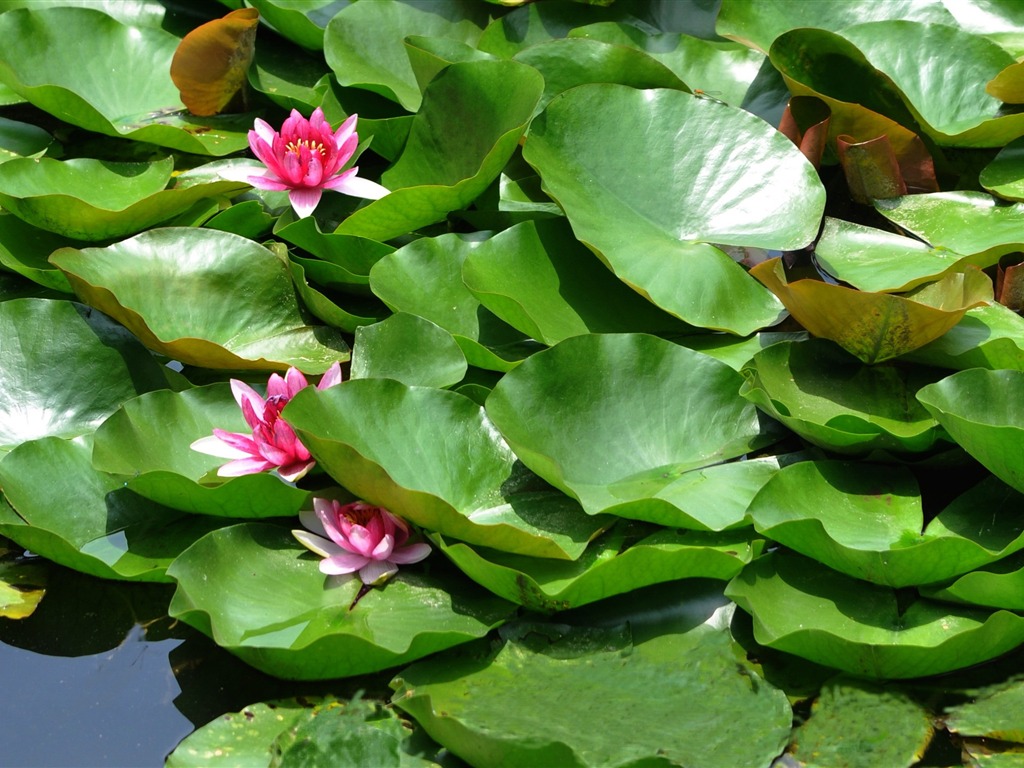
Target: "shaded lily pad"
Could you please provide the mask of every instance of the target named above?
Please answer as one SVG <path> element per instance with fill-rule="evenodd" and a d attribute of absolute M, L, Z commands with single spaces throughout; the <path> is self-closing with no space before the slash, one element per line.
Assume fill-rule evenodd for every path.
<path fill-rule="evenodd" d="M 285 37 L 302 46 L 314 50 L 322 50 L 324 46 L 324 35 L 327 24 L 338 12 L 348 4 L 348 0 L 306 0 L 298 4 L 293 0 L 253 0 L 248 4 L 260 11 L 261 17 Z"/>
<path fill-rule="evenodd" d="M 309 492 L 299 489 L 269 472 L 230 478 L 217 478 L 214 471 L 227 460 L 191 450 L 191 442 L 210 435 L 215 427 L 231 432 L 251 433 L 227 384 L 216 384 L 180 392 L 160 391 L 128 401 L 98 428 L 94 437 L 93 464 L 98 470 L 121 476 L 126 486 L 142 496 L 172 508 L 201 514 L 240 518 L 257 518 L 295 515 L 309 500 Z"/>
<path fill-rule="evenodd" d="M 36 6 L 0 14 L 0 35 L 8 42 L 0 53 L 0 78 L 15 91 L 36 106 L 73 125 L 111 136 L 120 136 L 198 154 L 223 156 L 246 148 L 252 116 L 200 118 L 188 114 L 169 75 L 171 59 L 181 39 L 155 26 L 129 26 L 95 8 Z M 79 45 L 82 39 L 90 40 L 91 54 L 82 57 Z"/>
<path fill-rule="evenodd" d="M 941 378 L 943 371 L 896 363 L 866 365 L 827 340 L 810 339 L 805 341 L 782 341 L 757 352 L 741 371 L 745 379 L 740 394 L 811 443 L 836 452 L 856 454 L 878 449 L 902 453 L 927 451 L 946 436 L 937 421 L 913 397 L 920 388 Z"/>
<path fill-rule="evenodd" d="M 165 189 L 173 170 L 173 158 L 151 163 L 114 163 L 84 158 L 62 161 L 46 158 L 16 160 L 0 165 L 0 201 L 8 211 L 30 224 L 61 235 L 81 240 L 102 240 L 118 238 L 138 232 L 182 213 L 204 198 L 240 192 L 247 188 L 246 184 L 220 179 L 211 168 L 203 167 L 179 175 L 171 188 Z"/>
<path fill-rule="evenodd" d="M 699 763 L 710 768 L 768 764 L 787 741 L 792 715 L 784 694 L 747 669 L 738 669 L 728 632 L 703 625 L 682 634 L 671 633 L 633 644 L 623 631 L 577 629 L 547 638 L 538 633 L 507 641 L 497 652 L 479 647 L 422 662 L 402 671 L 392 682 L 394 704 L 412 715 L 433 738 L 473 765 L 534 766 L 538 765 L 611 766 L 639 765 L 657 754 L 661 763 L 681 765 Z M 599 704 L 615 700 L 629 701 L 630 716 Z"/>
<path fill-rule="evenodd" d="M 24 276 L 45 287 L 68 294 L 73 294 L 73 290 L 64 275 L 48 261 L 49 255 L 59 248 L 74 245 L 73 241 L 27 224 L 15 216 L 8 214 L 0 214 L 0 265 L 6 269 Z"/>
<path fill-rule="evenodd" d="M 524 557 L 447 540 L 436 534 L 431 537 L 451 560 L 472 579 L 502 597 L 533 610 L 549 612 L 566 610 L 652 584 L 687 578 L 731 579 L 760 551 L 763 542 L 751 539 L 747 530 L 718 534 L 689 531 L 660 530 L 646 535 L 635 533 L 624 525 L 617 525 L 591 543 L 576 561 Z"/>
<path fill-rule="evenodd" d="M 179 554 L 204 534 L 222 524 L 215 518 L 188 515 L 159 506 L 124 487 L 123 478 L 95 470 L 91 464 L 91 442 L 87 437 L 68 441 L 53 436 L 22 444 L 0 460 L 0 483 L 11 506 L 0 505 L 0 534 L 57 563 L 97 577 L 138 581 L 169 581 L 164 571 Z"/>
<path fill-rule="evenodd" d="M 1024 703 L 1024 685 L 1019 681 L 1012 681 L 981 691 L 968 702 L 948 709 L 945 721 L 948 729 L 965 737 L 981 737 L 1003 741 L 1020 743 L 1024 741 L 1024 719 L 1020 717 L 1021 707 Z"/>
<path fill-rule="evenodd" d="M 48 563 L 40 558 L 29 558 L 19 557 L 19 553 L 9 549 L 5 541 L 0 541 L 0 618 L 13 619 L 22 619 L 31 615 L 42 599 L 46 590 Z M 0 501 L 1 506 L 7 503 Z"/>
<path fill-rule="evenodd" d="M 959 322 L 968 309 L 992 300 L 992 283 L 979 269 L 950 273 L 937 282 L 929 283 L 901 296 L 860 291 L 814 279 L 788 280 L 781 259 L 775 258 L 759 264 L 750 272 L 777 295 L 795 319 L 815 336 L 831 339 L 866 363 L 876 363 L 906 354 L 939 337 Z"/>
<path fill-rule="evenodd" d="M 923 594 L 936 599 L 992 608 L 1000 608 L 1016 611 L 1024 611 L 1024 555 L 1018 553 L 962 575 L 947 585 L 933 586 L 922 590 Z"/>
<path fill-rule="evenodd" d="M 361 379 L 319 392 L 311 388 L 300 393 L 286 406 L 285 417 L 318 462 L 336 480 L 359 497 L 385 507 L 421 527 L 465 541 L 505 551 L 534 556 L 574 559 L 610 520 L 588 517 L 573 500 L 546 488 L 522 468 L 481 407 L 464 396 L 445 390 L 405 386 L 391 379 Z"/>
<path fill-rule="evenodd" d="M 1002 198 L 1024 202 L 1024 138 L 1013 141 L 1005 146 L 997 155 L 981 172 L 979 176 L 979 182 L 986 189 Z M 1022 65 L 1018 64 L 1015 67 L 1019 70 Z"/>
<path fill-rule="evenodd" d="M 371 271 L 370 283 L 374 293 L 396 312 L 405 312 L 423 317 L 451 333 L 471 365 L 492 370 L 507 371 L 538 347 L 526 345 L 527 336 L 521 331 L 511 327 L 481 305 L 462 280 L 463 265 L 467 257 L 479 244 L 452 233 L 434 238 L 422 238 L 381 259 Z"/>
<path fill-rule="evenodd" d="M 91 432 L 125 401 L 140 393 L 168 386 L 161 366 L 135 338 L 98 311 L 73 302 L 38 299 L 17 299 L 0 302 L 0 337 L 5 341 L 0 348 L 0 414 L 0 455 L 22 442 L 50 435 L 67 438 Z"/>
<path fill-rule="evenodd" d="M 969 369 L 947 377 L 918 391 L 917 398 L 939 422 L 958 444 L 994 474 L 1016 490 L 1024 492 L 1024 371 Z"/>
<path fill-rule="evenodd" d="M 776 552 L 756 559 L 726 587 L 726 594 L 753 617 L 755 640 L 763 645 L 865 677 L 903 679 L 948 672 L 992 659 L 1024 642 L 1024 619 L 1014 613 L 957 607 L 920 598 L 900 602 L 892 589 L 862 582 L 829 569 L 799 555 Z"/>
<path fill-rule="evenodd" d="M 847 768 L 875 768 L 882 765 L 909 768 L 922 758 L 934 731 L 932 714 L 906 691 L 894 686 L 883 687 L 858 680 L 840 677 L 826 684 L 813 705 L 810 718 L 795 731 L 791 753 L 802 765 L 841 765 Z"/>
<path fill-rule="evenodd" d="M 356 331 L 351 372 L 351 378 L 391 378 L 408 385 L 444 388 L 459 383 L 466 374 L 467 366 L 465 356 L 451 335 L 433 323 L 420 317 L 404 313 L 398 313 L 376 324 L 364 326 Z"/>
<path fill-rule="evenodd" d="M 815 254 L 820 264 L 834 277 L 863 291 L 888 292 L 903 292 L 938 278 L 968 260 L 960 254 L 941 247 L 934 248 L 915 239 L 837 219 L 826 217 L 822 233 L 815 247 Z"/>
<path fill-rule="evenodd" d="M 747 510 L 757 532 L 840 572 L 878 584 L 900 587 L 944 581 L 1024 548 L 1024 525 L 1012 520 L 1022 497 L 994 478 L 965 493 L 925 525 L 921 494 L 913 475 L 905 467 L 810 460 L 785 467 L 768 480 Z"/>
<path fill-rule="evenodd" d="M 630 516 L 631 502 L 641 505 L 689 471 L 725 461 L 772 441 L 771 429 L 762 426 L 756 409 L 737 395 L 741 379 L 733 369 L 712 358 L 652 336 L 634 334 L 575 336 L 523 362 L 500 381 L 486 401 L 488 414 L 522 461 L 545 480 L 578 499 L 590 515 L 611 509 L 621 516 Z M 671 504 L 670 490 L 661 496 Z"/>
<path fill-rule="evenodd" d="M 29 157 L 37 157 L 43 154 L 53 142 L 53 137 L 46 131 L 34 125 L 5 118 L 0 118 L 0 164 L 16 158 Z"/>
<path fill-rule="evenodd" d="M 430 576 L 423 575 L 423 565 L 405 567 L 382 588 L 372 588 L 356 601 L 362 585 L 358 579 L 323 576 L 314 557 L 298 544 L 287 529 L 260 523 L 246 523 L 218 530 L 204 537 L 178 557 L 168 572 L 178 584 L 168 612 L 213 638 L 221 646 L 263 672 L 288 679 L 330 679 L 383 670 L 485 635 L 510 614 L 513 605 L 432 569 Z"/>
<path fill-rule="evenodd" d="M 577 237 L 595 251 L 621 279 L 667 311 L 694 325 L 745 334 L 779 321 L 781 305 L 713 243 L 787 250 L 803 247 L 817 235 L 825 193 L 812 167 L 787 138 L 746 112 L 675 90 L 640 91 L 617 84 L 582 85 L 556 97 L 532 124 L 523 157 L 540 172 L 545 191 L 563 207 Z M 686 152 L 677 151 L 679 131 L 687 134 Z"/>
<path fill-rule="evenodd" d="M 400 236 L 444 219 L 451 212 L 468 207 L 498 176 L 516 148 L 543 90 L 544 80 L 536 70 L 519 62 L 486 60 L 452 64 L 427 86 L 422 107 L 413 119 L 406 145 L 396 163 L 382 175 L 381 183 L 392 192 L 353 213 L 340 224 L 336 232 L 383 241 Z"/>
<path fill-rule="evenodd" d="M 476 298 L 496 315 L 538 341 L 551 345 L 571 336 L 589 333 L 640 332 L 656 333 L 689 330 L 686 325 L 648 301 L 624 284 L 575 239 L 567 223 L 558 219 L 547 221 L 528 221 L 514 226 L 479 244 L 467 254 L 462 270 L 463 281 Z"/>
<path fill-rule="evenodd" d="M 252 241 L 227 232 L 190 228 L 165 228 L 152 230 L 105 248 L 62 249 L 50 257 L 53 263 L 63 270 L 81 297 L 127 326 L 148 347 L 184 363 L 212 368 L 274 370 L 293 365 L 307 373 L 322 373 L 335 361 L 348 359 L 348 346 L 336 330 L 312 324 L 297 300 L 286 266 L 268 249 Z"/>

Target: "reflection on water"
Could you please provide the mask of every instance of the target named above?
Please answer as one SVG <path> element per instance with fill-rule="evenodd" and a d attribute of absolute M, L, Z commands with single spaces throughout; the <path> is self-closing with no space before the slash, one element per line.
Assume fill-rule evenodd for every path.
<path fill-rule="evenodd" d="M 10 768 L 142 768 L 162 766 L 166 755 L 193 729 L 226 712 L 236 711 L 256 701 L 307 693 L 319 693 L 323 686 L 278 681 L 246 666 L 193 629 L 166 617 L 166 607 L 174 588 L 167 585 L 125 584 L 95 579 L 51 565 L 46 595 L 33 615 L 23 620 L 0 619 L 0 662 L 5 688 L 0 700 L 0 730 L 5 736 L 0 753 L 0 766 Z"/>

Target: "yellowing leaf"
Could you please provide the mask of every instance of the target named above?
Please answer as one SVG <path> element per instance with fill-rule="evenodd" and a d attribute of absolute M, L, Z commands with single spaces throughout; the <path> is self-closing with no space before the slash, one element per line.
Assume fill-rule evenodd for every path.
<path fill-rule="evenodd" d="M 223 111 L 244 86 L 247 72 L 253 58 L 256 30 L 260 14 L 255 8 L 243 8 L 231 12 L 220 19 L 213 20 L 194 29 L 181 41 L 173 57 L 170 71 L 171 79 L 180 92 L 182 101 L 193 114 L 200 116 L 216 115 Z"/>

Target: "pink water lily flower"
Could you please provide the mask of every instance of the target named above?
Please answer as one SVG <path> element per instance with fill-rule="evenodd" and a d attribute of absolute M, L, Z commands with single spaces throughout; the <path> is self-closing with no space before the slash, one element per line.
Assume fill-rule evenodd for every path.
<path fill-rule="evenodd" d="M 281 416 L 281 411 L 297 392 L 310 385 L 304 375 L 292 366 L 283 377 L 275 373 L 269 377 L 266 399 L 244 382 L 234 379 L 230 382 L 232 392 L 252 433 L 248 435 L 215 428 L 212 435 L 195 441 L 191 445 L 192 450 L 232 460 L 220 467 L 217 474 L 223 477 L 233 477 L 276 469 L 283 479 L 293 482 L 304 476 L 315 464 L 309 452 L 299 440 L 291 426 Z M 342 378 L 340 363 L 335 363 L 327 370 L 316 387 L 321 390 L 340 383 Z"/>
<path fill-rule="evenodd" d="M 352 196 L 376 200 L 388 194 L 388 190 L 379 184 L 357 176 L 358 167 L 341 170 L 353 155 L 358 145 L 356 129 L 357 115 L 352 115 L 334 132 L 318 106 L 308 121 L 294 108 L 278 132 L 264 120 L 257 118 L 248 136 L 249 146 L 258 159 L 266 165 L 267 171 L 263 176 L 248 176 L 247 181 L 258 189 L 289 192 L 289 200 L 297 216 L 304 217 L 311 215 L 321 198 L 323 190 L 332 189 Z"/>
<path fill-rule="evenodd" d="M 324 558 L 319 565 L 320 572 L 329 575 L 339 575 L 357 572 L 364 585 L 380 585 L 396 573 L 399 565 L 419 562 L 430 554 L 431 546 L 425 543 L 405 544 L 411 533 L 406 523 L 384 508 L 358 502 L 343 505 L 337 501 L 315 497 L 313 501 L 314 510 L 300 512 L 300 520 L 309 531 L 293 530 L 293 535 L 307 548 Z"/>

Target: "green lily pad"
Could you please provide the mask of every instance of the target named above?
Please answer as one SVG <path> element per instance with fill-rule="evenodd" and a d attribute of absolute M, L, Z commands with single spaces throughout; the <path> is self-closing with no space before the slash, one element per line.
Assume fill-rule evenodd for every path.
<path fill-rule="evenodd" d="M 322 50 L 324 46 L 324 35 L 327 24 L 339 11 L 348 5 L 349 0 L 286 0 L 253 0 L 249 5 L 259 10 L 262 18 L 283 36 L 304 47 L 313 50 Z"/>
<path fill-rule="evenodd" d="M 7 270 L 21 275 L 47 288 L 73 295 L 73 290 L 64 275 L 48 261 L 49 255 L 59 248 L 74 245 L 73 241 L 27 224 L 15 216 L 8 214 L 0 214 L 0 265 Z"/>
<path fill-rule="evenodd" d="M 802 765 L 841 765 L 847 768 L 875 768 L 881 765 L 908 768 L 921 760 L 933 734 L 934 727 L 932 714 L 906 691 L 894 686 L 885 687 L 854 679 L 840 677 L 826 684 L 813 705 L 810 718 L 795 731 L 791 753 Z"/>
<path fill-rule="evenodd" d="M 426 87 L 422 106 L 414 118 L 405 147 L 395 164 L 382 175 L 381 183 L 392 192 L 360 209 L 344 220 L 335 232 L 383 241 L 403 235 L 444 219 L 451 212 L 468 207 L 497 177 L 514 152 L 541 95 L 545 81 L 535 69 L 517 62 L 484 60 L 452 64 Z"/>
<path fill-rule="evenodd" d="M 443 390 L 406 386 L 389 379 L 361 379 L 314 394 L 302 391 L 286 406 L 285 417 L 322 467 L 343 486 L 364 500 L 385 507 L 421 527 L 468 542 L 526 555 L 574 560 L 583 550 L 589 540 L 610 523 L 608 519 L 588 517 L 573 501 L 540 485 L 521 466 L 480 406 L 460 394 Z"/>
<path fill-rule="evenodd" d="M 1024 371 L 969 369 L 947 377 L 918 391 L 917 398 L 958 444 L 994 474 L 1016 490 L 1024 492 Z"/>
<path fill-rule="evenodd" d="M 577 237 L 595 251 L 623 281 L 689 324 L 745 335 L 779 320 L 780 303 L 713 244 L 789 249 L 801 248 L 817 235 L 825 193 L 812 167 L 788 140 L 754 115 L 673 89 L 640 91 L 617 84 L 582 85 L 556 97 L 532 124 L 523 157 L 540 172 L 545 191 L 563 207 Z M 677 152 L 677 137 L 682 129 L 688 135 L 686 152 Z"/>
<path fill-rule="evenodd" d="M 0 53 L 0 79 L 29 102 L 62 120 L 94 132 L 133 139 L 196 154 L 224 156 L 246 148 L 252 115 L 203 118 L 190 115 L 185 109 L 169 74 L 171 60 L 180 39 L 156 26 L 130 26 L 95 8 L 35 6 L 0 14 L 0 37 L 8 41 Z M 90 41 L 90 55 L 81 55 L 80 43 L 84 39 Z"/>
<path fill-rule="evenodd" d="M 809 442 L 832 451 L 850 454 L 861 454 L 880 449 L 897 453 L 917 453 L 929 450 L 945 435 L 938 423 L 913 397 L 920 388 L 941 378 L 942 371 L 897 363 L 866 365 L 834 344 L 819 338 L 803 341 L 782 341 L 757 352 L 741 371 L 744 379 L 740 394 Z"/>
<path fill-rule="evenodd" d="M 167 572 L 178 584 L 168 613 L 209 635 L 219 645 L 263 672 L 288 679 L 329 679 L 368 673 L 396 666 L 482 636 L 509 616 L 513 605 L 443 574 L 422 575 L 424 565 L 405 567 L 382 588 L 372 588 L 359 598 L 361 583 L 358 579 L 326 577 L 319 571 L 317 560 L 298 544 L 287 529 L 260 523 L 245 523 L 218 530 L 202 538 L 180 555 Z"/>
<path fill-rule="evenodd" d="M 51 257 L 84 300 L 115 318 L 135 334 L 147 347 L 187 364 L 224 369 L 278 370 L 293 365 L 307 373 L 323 373 L 335 361 L 348 359 L 348 347 L 337 331 L 312 324 L 297 300 L 287 268 L 271 251 L 252 241 L 229 233 L 195 228 L 164 228 L 152 230 L 105 248 L 61 249 Z"/>
<path fill-rule="evenodd" d="M 762 541 L 751 541 L 748 530 L 717 534 L 689 531 L 662 530 L 639 536 L 623 525 L 617 525 L 591 543 L 576 561 L 524 557 L 448 540 L 436 534 L 430 538 L 467 575 L 499 596 L 536 611 L 551 612 L 569 609 L 652 584 L 687 578 L 731 579 L 760 552 Z"/>
<path fill-rule="evenodd" d="M 429 757 L 441 748 L 423 736 L 421 731 L 415 731 L 392 710 L 378 703 L 358 698 L 345 702 L 329 696 L 281 700 L 253 704 L 236 713 L 228 713 L 198 729 L 184 739 L 167 758 L 164 768 L 267 768 L 268 760 L 279 761 L 279 765 L 340 763 L 351 765 L 394 766 L 401 768 L 437 766 Z"/>
<path fill-rule="evenodd" d="M 940 280 L 919 287 L 904 295 L 860 291 L 814 279 L 789 279 L 779 257 L 757 264 L 751 272 L 779 298 L 796 320 L 815 336 L 832 340 L 867 364 L 885 361 L 912 351 L 939 337 L 955 325 L 970 308 L 992 300 L 992 282 L 984 273 L 974 268 L 948 273 Z"/>
<path fill-rule="evenodd" d="M 364 326 L 372 325 L 388 314 L 385 306 L 371 298 L 360 296 L 347 296 L 333 293 L 329 295 L 320 285 L 313 282 L 311 273 L 322 274 L 326 271 L 330 277 L 334 266 L 317 260 L 289 258 L 288 265 L 297 292 L 306 309 L 314 316 L 328 325 L 348 333 L 354 333 Z"/>
<path fill-rule="evenodd" d="M 611 509 L 621 516 L 631 516 L 632 501 L 640 507 L 690 470 L 706 467 L 740 455 L 774 439 L 760 422 L 756 409 L 737 395 L 741 379 L 733 369 L 712 358 L 652 336 L 634 334 L 574 336 L 524 362 L 500 381 L 487 400 L 487 413 L 523 462 L 552 485 L 577 498 L 590 515 Z M 671 504 L 671 489 L 661 496 Z"/>
<path fill-rule="evenodd" d="M 1003 741 L 1020 743 L 1024 741 L 1024 721 L 1019 714 L 1024 703 L 1024 685 L 1019 681 L 1010 681 L 979 692 L 970 701 L 947 710 L 946 725 L 950 731 L 965 737 L 981 737 Z"/>
<path fill-rule="evenodd" d="M 992 659 L 1024 642 L 1024 619 L 1006 611 L 994 612 L 963 608 L 921 599 L 897 600 L 898 594 L 892 589 L 859 581 L 829 569 L 799 555 L 776 552 L 756 559 L 728 585 L 725 593 L 754 618 L 754 636 L 760 644 L 868 678 L 901 679 L 944 673 Z"/>
<path fill-rule="evenodd" d="M 822 233 L 815 247 L 815 254 L 819 263 L 834 277 L 863 291 L 874 292 L 904 292 L 939 278 L 948 272 L 969 261 L 962 255 L 942 247 L 934 248 L 915 239 L 837 219 L 826 217 Z"/>
<path fill-rule="evenodd" d="M 516 225 L 481 243 L 468 253 L 461 270 L 464 283 L 482 304 L 503 320 L 544 344 L 553 345 L 568 337 L 590 333 L 643 332 L 655 333 L 687 331 L 688 327 L 623 284 L 578 241 L 565 221 L 559 220 L 529 221 Z"/>
<path fill-rule="evenodd" d="M 984 566 L 963 575 L 947 584 L 922 589 L 922 593 L 935 599 L 991 608 L 999 608 L 1015 611 L 1024 611 L 1024 555 L 1018 553 Z"/>
<path fill-rule="evenodd" d="M 480 245 L 454 234 L 432 238 L 422 238 L 381 259 L 371 270 L 370 283 L 372 290 L 394 311 L 418 315 L 448 331 L 459 345 L 470 365 L 497 371 L 508 371 L 538 347 L 526 345 L 527 335 L 507 324 L 485 308 L 466 286 L 462 279 L 463 266 L 469 254 Z"/>
<path fill-rule="evenodd" d="M 10 506 L 0 504 L 0 534 L 53 562 L 97 577 L 138 581 L 170 581 L 164 573 L 174 558 L 204 534 L 222 524 L 214 518 L 189 515 L 157 505 L 124 487 L 123 478 L 95 470 L 90 463 L 92 445 L 88 437 L 68 441 L 53 436 L 21 444 L 0 461 L 0 482 Z"/>
<path fill-rule="evenodd" d="M 572 30 L 583 25 L 614 21 L 624 21 L 637 24 L 652 33 L 656 31 L 651 24 L 641 24 L 635 16 L 622 10 L 622 4 L 603 7 L 593 4 L 555 1 L 538 4 L 530 3 L 514 9 L 493 20 L 485 29 L 477 45 L 480 50 L 505 58 L 511 58 L 519 52 L 535 45 L 566 37 Z"/>
<path fill-rule="evenodd" d="M 259 200 L 246 200 L 233 204 L 228 208 L 218 213 L 203 225 L 210 228 L 228 232 L 259 241 L 271 231 L 275 221 L 274 217 L 268 214 Z"/>
<path fill-rule="evenodd" d="M 46 593 L 48 563 L 40 558 L 18 558 L 19 553 L 12 550 L 0 540 L 0 618 L 11 619 L 24 619 L 32 614 Z M 0 501 L 0 505 L 6 506 L 6 502 Z"/>
<path fill-rule="evenodd" d="M 1003 255 L 1024 248 L 1024 236 L 1021 231 L 1021 225 L 1024 220 L 1024 204 L 1007 204 L 988 194 L 972 191 L 955 191 L 930 194 L 921 194 L 875 201 L 875 208 L 884 216 L 898 226 L 937 248 L 942 248 L 971 257 L 970 262 L 981 267 L 992 266 Z"/>
<path fill-rule="evenodd" d="M 472 45 L 477 41 L 488 19 L 487 7 L 468 0 L 444 0 L 425 6 L 391 0 L 381 0 L 371 3 L 350 5 L 335 15 L 327 26 L 324 41 L 324 50 L 327 61 L 341 85 L 367 89 L 396 101 L 411 112 L 416 112 L 421 106 L 421 93 L 403 41 L 409 35 L 447 38 Z"/>
<path fill-rule="evenodd" d="M 355 236 L 322 232 L 316 218 L 306 217 L 275 229 L 275 236 L 312 254 L 329 266 L 336 267 L 331 273 L 333 277 L 330 281 L 323 281 L 322 276 L 317 276 L 324 284 L 333 287 L 368 284 L 368 276 L 373 265 L 385 256 L 395 251 L 395 247 L 373 240 Z"/>
<path fill-rule="evenodd" d="M 4 163 L 17 158 L 38 157 L 43 154 L 54 141 L 53 137 L 48 132 L 37 126 L 27 123 L 0 117 L 0 163 Z"/>
<path fill-rule="evenodd" d="M 1006 369 L 1024 370 L 1024 318 L 1001 304 L 994 303 L 970 309 L 956 326 L 941 337 L 909 354 L 906 360 L 960 370 L 971 368 Z"/>
<path fill-rule="evenodd" d="M 714 98 L 736 106 L 741 105 L 765 58 L 763 54 L 741 44 L 700 39 L 691 32 L 687 34 L 667 33 L 650 35 L 638 27 L 626 23 L 602 22 L 579 27 L 568 32 L 570 38 L 579 37 L 638 48 L 672 71 L 691 88 L 714 93 Z"/>
<path fill-rule="evenodd" d="M 391 378 L 408 385 L 444 388 L 458 383 L 464 378 L 467 368 L 465 356 L 450 334 L 433 323 L 417 316 L 404 313 L 398 313 L 374 325 L 364 326 L 356 331 L 351 372 L 351 378 Z"/>
<path fill-rule="evenodd" d="M 216 384 L 180 392 L 159 391 L 130 400 L 101 424 L 94 435 L 93 464 L 98 470 L 121 476 L 126 486 L 140 495 L 171 508 L 202 514 L 239 518 L 281 517 L 295 515 L 306 505 L 310 495 L 270 473 L 261 473 L 231 478 L 216 478 L 214 472 L 227 460 L 191 450 L 191 442 L 210 435 L 215 427 L 231 432 L 251 433 L 227 384 Z"/>
<path fill-rule="evenodd" d="M 0 165 L 0 201 L 6 209 L 31 225 L 68 237 L 83 240 L 102 240 L 124 237 L 165 221 L 185 211 L 204 198 L 228 195 L 247 189 L 247 184 L 220 179 L 208 168 L 202 167 L 178 176 L 171 188 L 165 189 L 173 170 L 173 158 L 151 163 L 114 163 L 84 158 L 62 161 L 45 158 L 16 160 Z"/>
<path fill-rule="evenodd" d="M 1013 523 L 1012 512 L 1020 503 L 1021 497 L 993 478 L 963 495 L 925 525 L 921 494 L 913 475 L 905 467 L 824 461 L 809 461 L 786 466 L 769 479 L 747 509 L 756 530 L 772 540 L 836 570 L 873 583 L 899 587 L 945 581 L 1024 548 L 1024 524 Z"/>
<path fill-rule="evenodd" d="M 0 338 L 4 339 L 0 354 L 3 385 L 0 389 L 0 454 L 23 442 L 50 435 L 68 438 L 91 432 L 125 401 L 140 393 L 168 386 L 161 366 L 135 338 L 98 311 L 73 302 L 38 299 L 15 299 L 0 303 Z"/>
<path fill-rule="evenodd" d="M 453 63 L 484 60 L 495 60 L 494 56 L 478 50 L 467 43 L 451 38 L 410 35 L 404 38 L 404 45 L 420 91 L 424 91 L 429 83 L 442 71 Z"/>
<path fill-rule="evenodd" d="M 576 629 L 554 640 L 535 635 L 508 641 L 498 650 L 454 653 L 412 665 L 392 681 L 394 704 L 412 715 L 430 736 L 473 765 L 534 766 L 538 765 L 621 766 L 656 763 L 732 768 L 741 765 L 766 765 L 781 751 L 788 737 L 792 714 L 784 694 L 747 669 L 738 669 L 728 632 L 705 625 L 680 634 L 672 633 L 632 644 L 624 631 Z M 605 705 L 610 701 L 629 701 L 629 717 Z"/>
<path fill-rule="evenodd" d="M 1024 138 L 1015 140 L 1004 147 L 997 155 L 981 172 L 979 176 L 979 183 L 993 194 L 1005 199 L 1019 201 L 1024 201 L 1024 150 Z"/>

